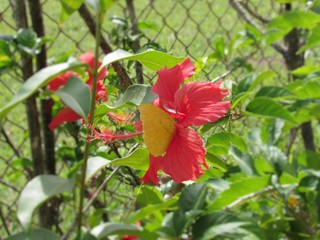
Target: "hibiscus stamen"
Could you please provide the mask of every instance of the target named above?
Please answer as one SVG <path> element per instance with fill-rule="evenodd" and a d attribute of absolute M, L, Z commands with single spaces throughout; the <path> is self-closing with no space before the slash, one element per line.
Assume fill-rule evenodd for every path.
<path fill-rule="evenodd" d="M 132 138 L 137 136 L 142 135 L 142 132 L 141 131 L 132 133 L 120 133 L 122 134 L 115 133 L 110 130 L 110 128 L 102 128 L 100 129 L 101 131 L 96 130 L 93 126 L 89 125 L 88 126 L 92 133 L 93 134 L 89 136 L 88 141 L 98 140 L 102 140 L 105 144 L 109 144 L 116 141 L 120 140 L 124 140 Z"/>
<path fill-rule="evenodd" d="M 133 113 L 129 114 L 126 116 L 120 115 L 113 112 L 108 112 L 107 115 L 109 116 L 110 120 L 114 120 L 118 123 L 123 123 L 134 124 L 131 122 L 129 122 L 129 119 L 135 115 Z"/>

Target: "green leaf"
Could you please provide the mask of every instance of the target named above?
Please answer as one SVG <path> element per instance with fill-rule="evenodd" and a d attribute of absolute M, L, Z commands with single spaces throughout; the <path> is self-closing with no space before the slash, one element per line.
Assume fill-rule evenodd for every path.
<path fill-rule="evenodd" d="M 201 238 L 203 240 L 208 240 L 213 239 L 220 236 L 221 237 L 227 237 L 230 239 L 229 237 L 233 236 L 234 240 L 235 239 L 238 237 L 243 237 L 243 232 L 240 230 L 245 230 L 240 227 L 248 225 L 250 223 L 244 222 L 228 222 L 230 223 L 217 224 L 219 225 L 212 226 L 207 229 L 206 230 Z"/>
<path fill-rule="evenodd" d="M 183 211 L 185 212 L 193 210 L 198 210 L 203 208 L 204 206 L 207 193 L 207 187 L 205 183 L 201 183 L 199 184 L 193 184 L 186 187 L 182 190 L 178 203 L 179 208 Z"/>
<path fill-rule="evenodd" d="M 246 143 L 244 141 L 241 137 L 235 134 L 227 132 L 219 132 L 221 133 L 217 133 L 209 137 L 207 142 L 207 147 L 216 146 L 223 146 L 227 148 L 229 151 L 229 149 L 232 143 L 234 145 L 238 148 L 243 151 L 246 151 L 247 149 Z"/>
<path fill-rule="evenodd" d="M 255 97 L 267 97 L 275 99 L 280 99 L 290 97 L 294 96 L 293 95 L 293 93 L 287 89 L 285 88 L 274 86 L 265 86 L 267 87 L 263 87 L 256 93 Z"/>
<path fill-rule="evenodd" d="M 133 235 L 137 236 L 142 232 L 142 228 L 135 225 L 126 224 L 120 223 L 115 223 L 107 222 L 109 223 L 104 223 L 96 227 L 91 230 L 91 234 L 97 238 L 98 239 L 103 239 L 110 235 L 116 235 L 120 234 Z"/>
<path fill-rule="evenodd" d="M 205 171 L 199 178 L 197 182 L 203 182 L 208 181 L 208 180 L 222 177 L 224 175 L 223 171 L 219 170 L 215 168 L 210 168 L 206 170 Z"/>
<path fill-rule="evenodd" d="M 267 71 L 257 75 L 256 73 L 250 74 L 239 82 L 238 87 L 237 85 L 235 92 L 232 94 L 235 96 L 232 102 L 232 108 L 234 108 L 240 103 L 244 102 L 248 97 L 253 90 L 263 81 L 274 78 L 277 75 L 272 71 Z"/>
<path fill-rule="evenodd" d="M 81 66 L 85 66 L 85 64 L 81 63 L 76 63 L 72 62 L 74 63 L 63 63 L 50 66 L 42 69 L 29 78 L 27 80 L 22 86 L 22 87 L 19 91 L 8 104 L 5 105 L 0 111 L 0 119 L 4 117 L 18 104 L 26 99 L 34 93 L 40 88 L 46 85 L 50 80 L 64 72 L 73 68 L 79 67 Z"/>
<path fill-rule="evenodd" d="M 78 78 L 74 76 L 71 76 L 65 85 L 55 92 L 67 106 L 74 110 L 74 111 L 85 119 L 86 119 L 89 113 L 90 109 L 91 98 L 90 89 L 88 85 L 83 82 Z"/>
<path fill-rule="evenodd" d="M 320 99 L 320 81 L 316 80 L 298 80 L 291 83 L 287 86 L 288 89 L 294 93 L 296 98 L 299 99 Z"/>
<path fill-rule="evenodd" d="M 285 167 L 287 164 L 287 158 L 285 154 L 279 148 L 275 146 L 263 145 L 259 145 L 261 151 L 260 155 L 266 160 L 278 175 L 279 177 L 285 169 Z"/>
<path fill-rule="evenodd" d="M 265 97 L 258 97 L 256 98 L 255 98 L 247 105 L 246 110 L 247 111 L 254 114 L 267 117 L 284 119 L 285 120 L 295 123 L 296 122 L 294 118 L 292 116 L 284 107 L 275 101 L 269 98 Z"/>
<path fill-rule="evenodd" d="M 20 157 L 12 161 L 10 161 L 10 166 L 17 168 L 20 167 L 26 168 L 31 167 L 33 166 L 32 161 L 31 159 L 23 157 Z"/>
<path fill-rule="evenodd" d="M 61 239 L 54 233 L 47 229 L 41 228 L 37 228 L 39 229 L 33 229 L 29 232 L 24 232 L 13 235 L 5 239 L 6 240 L 38 240 L 42 239 L 49 240 L 57 240 Z"/>
<path fill-rule="evenodd" d="M 306 150 L 298 155 L 298 160 L 300 165 L 306 166 L 309 168 L 317 170 L 320 170 L 320 155 L 319 153 L 308 150 Z"/>
<path fill-rule="evenodd" d="M 300 1 L 298 0 L 276 0 L 276 2 L 283 3 L 292 3 Z"/>
<path fill-rule="evenodd" d="M 280 16 L 273 19 L 269 25 L 269 28 L 277 28 L 284 29 L 288 32 L 294 28 L 302 28 L 311 29 L 315 27 L 320 21 L 320 17 L 319 15 L 315 13 L 310 11 L 306 12 L 307 11 L 302 11 L 296 10 L 298 11 L 292 11 L 286 12 Z"/>
<path fill-rule="evenodd" d="M 232 183 L 228 189 L 219 194 L 218 198 L 217 198 L 210 204 L 208 208 L 209 212 L 210 212 L 221 209 L 229 204 L 230 204 L 235 201 L 239 198 L 248 194 L 250 194 L 258 191 L 261 190 L 266 187 L 269 180 L 270 179 L 266 176 L 267 177 L 248 177 L 244 179 L 242 179 L 236 182 Z"/>
<path fill-rule="evenodd" d="M 180 57 L 180 58 L 175 57 L 166 53 L 153 50 L 148 50 L 144 52 L 136 54 L 132 54 L 123 50 L 119 49 L 115 51 L 108 54 L 104 57 L 103 62 L 101 68 L 113 62 L 121 60 L 134 60 L 138 61 L 145 66 L 150 69 L 154 71 L 156 71 L 166 67 L 170 68 L 183 61 L 185 58 Z"/>
<path fill-rule="evenodd" d="M 130 218 L 130 222 L 133 223 L 147 217 L 151 215 L 155 215 L 159 213 L 161 211 L 169 211 L 175 208 L 175 203 L 177 202 L 177 198 L 173 198 L 165 202 L 158 204 L 154 204 L 151 202 L 146 206 L 136 211 L 132 217 Z"/>
<path fill-rule="evenodd" d="M 117 0 L 86 0 L 86 1 L 88 4 L 90 6 L 95 10 L 96 14 L 101 13 L 102 19 L 103 21 L 103 16 L 107 11 L 116 1 Z"/>
<path fill-rule="evenodd" d="M 238 217 L 242 214 L 237 215 L 231 212 L 222 211 L 220 212 L 215 212 L 211 214 L 203 216 L 198 219 L 193 226 L 192 231 L 192 235 L 194 239 L 234 239 L 261 240 L 265 239 L 259 232 L 259 227 L 257 224 L 250 222 L 245 222 Z M 255 231 L 249 231 L 251 226 Z M 256 236 L 258 233 L 259 237 Z"/>
<path fill-rule="evenodd" d="M 257 175 L 257 171 L 254 164 L 254 159 L 246 152 L 244 153 L 240 151 L 240 150 L 233 146 L 232 146 L 229 152 L 234 158 L 237 162 L 241 170 L 248 176 L 252 176 Z"/>
<path fill-rule="evenodd" d="M 312 29 L 310 34 L 307 39 L 305 45 L 300 48 L 297 53 L 298 54 L 302 53 L 303 52 L 308 49 L 316 47 L 320 42 L 320 25 L 318 22 L 317 26 L 316 26 Z"/>
<path fill-rule="evenodd" d="M 138 170 L 142 170 L 146 171 L 148 169 L 149 163 L 149 153 L 146 149 L 138 148 L 133 152 L 129 155 L 125 157 L 116 159 L 111 161 L 102 157 L 96 156 L 98 157 L 90 157 L 88 160 L 88 165 L 86 175 L 86 181 L 87 181 L 101 169 L 106 166 L 108 165 L 119 166 L 127 166 Z"/>
<path fill-rule="evenodd" d="M 209 148 L 207 154 L 206 153 L 205 158 L 209 163 L 209 165 L 214 167 L 218 169 L 223 172 L 226 172 L 228 168 L 224 162 L 224 161 L 214 154 L 214 153 L 216 149 Z"/>
<path fill-rule="evenodd" d="M 27 229 L 30 225 L 33 212 L 38 207 L 44 202 L 50 198 L 56 195 L 60 194 L 64 192 L 69 192 L 73 190 L 74 184 L 74 179 L 66 179 L 53 175 L 40 175 L 31 180 L 27 184 L 22 191 L 19 198 L 17 202 L 17 208 L 18 208 L 17 212 L 18 218 L 24 228 Z"/>
<path fill-rule="evenodd" d="M 62 9 L 60 15 L 60 23 L 63 23 L 69 16 L 80 8 L 80 7 L 84 2 L 84 0 L 59 0 L 60 4 L 61 2 Z"/>
<path fill-rule="evenodd" d="M 258 84 L 267 79 L 269 79 L 274 77 L 277 75 L 272 71 L 267 71 L 258 75 L 254 73 L 249 75 L 245 78 L 240 81 L 238 85 L 236 94 L 238 94 L 244 92 L 249 92 L 253 90 Z"/>
<path fill-rule="evenodd" d="M 262 141 L 267 144 L 271 145 L 275 145 L 276 141 L 277 142 L 281 135 L 283 127 L 284 127 L 285 123 L 286 122 L 281 119 L 265 119 L 262 124 L 261 128 L 261 132 L 260 136 Z"/>
<path fill-rule="evenodd" d="M 111 161 L 106 159 L 102 157 L 97 156 L 95 157 L 91 157 L 89 158 L 87 163 L 86 178 L 86 182 L 92 177 L 101 169 L 105 167 L 111 163 Z"/>
<path fill-rule="evenodd" d="M 320 106 L 319 102 L 309 102 L 311 103 L 302 104 L 298 109 L 296 112 L 295 116 L 296 120 L 300 123 L 303 123 L 308 121 L 315 120 L 320 118 Z M 304 100 L 307 101 L 309 100 Z"/>
<path fill-rule="evenodd" d="M 137 106 L 143 103 L 152 103 L 155 98 L 157 98 L 157 95 L 152 92 L 150 86 L 140 84 L 136 84 L 127 88 L 125 92 L 121 98 L 112 106 L 107 106 L 110 108 L 117 108 L 127 103 L 131 103 Z"/>
<path fill-rule="evenodd" d="M 7 42 L 0 40 L 0 74 L 1 72 L 1 71 L 10 66 L 13 62 L 13 56 L 10 50 L 9 44 Z"/>
<path fill-rule="evenodd" d="M 147 170 L 149 166 L 149 154 L 148 150 L 141 148 L 139 148 L 137 149 L 129 155 L 125 157 L 116 159 L 111 162 L 111 165 L 118 166 L 127 166 L 137 170 Z"/>
<path fill-rule="evenodd" d="M 313 72 L 318 71 L 320 70 L 320 67 L 319 66 L 307 65 L 308 66 L 303 66 L 299 68 L 298 68 L 291 72 L 293 75 L 298 76 L 306 76 Z"/>
<path fill-rule="evenodd" d="M 90 232 L 86 231 L 83 231 L 83 229 L 80 236 L 78 235 L 72 240 L 98 240 L 97 238 L 93 236 Z"/>
<path fill-rule="evenodd" d="M 28 29 L 19 29 L 17 33 L 16 39 L 19 48 L 28 53 L 33 55 L 39 53 L 39 48 L 38 51 L 36 50 L 37 46 L 37 34 L 30 28 Z"/>
<path fill-rule="evenodd" d="M 147 186 L 143 185 L 136 191 L 138 191 L 138 195 L 137 196 L 136 201 L 139 206 L 146 206 L 150 204 L 160 204 L 164 202 L 163 197 L 160 191 L 156 188 L 152 186 Z"/>

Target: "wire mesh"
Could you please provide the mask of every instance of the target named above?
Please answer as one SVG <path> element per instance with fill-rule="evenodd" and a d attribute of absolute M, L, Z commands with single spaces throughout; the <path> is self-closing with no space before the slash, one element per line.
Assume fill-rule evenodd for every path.
<path fill-rule="evenodd" d="M 201 61 L 202 56 L 208 56 L 215 51 L 215 41 L 221 36 L 227 45 L 239 34 L 244 34 L 244 23 L 238 16 L 227 1 L 213 0 L 183 0 L 171 1 L 149 0 L 134 0 L 134 8 L 138 27 L 142 37 L 139 40 L 140 47 L 154 46 L 177 56 L 189 56 L 194 62 Z M 16 215 L 16 202 L 24 185 L 31 175 L 29 166 L 22 168 L 20 163 L 26 158 L 30 158 L 28 130 L 23 104 L 12 112 L 2 123 L 0 139 L 0 188 L 1 192 L 0 205 L 0 217 L 5 220 L 5 226 L 0 223 L 0 236 L 5 236 L 10 232 L 17 232 L 20 228 Z M 76 56 L 94 47 L 94 39 L 81 17 L 76 12 L 63 24 L 59 23 L 60 6 L 59 1 L 52 1 L 44 0 L 42 4 L 46 36 L 50 41 L 46 44 L 49 58 L 49 64 L 69 55 Z M 131 27 L 134 22 L 130 22 L 127 1 L 121 0 L 116 3 L 108 12 L 103 25 L 103 35 L 107 38 L 114 49 L 124 47 L 132 31 Z M 240 50 L 236 53 L 243 57 L 256 68 L 272 69 L 280 72 L 283 63 L 280 57 L 271 49 Z M 9 100 L 19 88 L 23 80 L 18 72 L 0 75 L 0 92 L 2 105 Z M 243 5 L 258 17 L 260 22 L 267 21 L 279 11 L 278 4 L 272 4 L 262 1 L 243 1 Z M 15 34 L 16 30 L 9 1 L 0 1 L 0 15 L 2 34 Z M 111 197 L 102 202 L 109 204 L 113 201 L 118 201 L 126 209 L 132 209 L 131 205 L 126 202 L 130 197 L 116 192 L 121 184 L 120 178 L 110 188 L 106 187 L 105 194 Z M 201 76 L 209 80 L 214 78 L 229 70 L 231 66 L 213 63 L 203 70 Z M 117 32 L 122 41 L 115 42 L 113 32 L 118 26 L 114 17 L 127 21 L 128 27 L 122 31 Z M 234 81 L 240 80 L 244 71 L 240 69 L 229 76 Z M 145 74 L 144 77 L 151 82 L 156 74 L 151 75 Z M 266 19 L 260 16 L 269 16 Z"/>

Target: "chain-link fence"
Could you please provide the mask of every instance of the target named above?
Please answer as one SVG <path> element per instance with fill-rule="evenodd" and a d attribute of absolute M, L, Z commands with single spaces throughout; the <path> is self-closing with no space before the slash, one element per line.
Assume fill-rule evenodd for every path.
<path fill-rule="evenodd" d="M 168 52 L 178 56 L 186 56 L 191 58 L 193 62 L 198 62 L 198 65 L 207 64 L 202 70 L 200 76 L 211 80 L 226 73 L 230 73 L 229 78 L 234 81 L 240 79 L 244 71 L 240 68 L 236 70 L 227 62 L 208 60 L 221 44 L 226 46 L 232 42 L 237 41 L 237 36 L 243 36 L 247 34 L 244 25 L 246 21 L 242 20 L 228 1 L 212 0 L 179 0 L 175 1 L 145 0 L 128 1 L 121 0 L 109 9 L 104 21 L 103 30 L 103 36 L 108 45 L 103 51 L 107 52 L 110 46 L 113 50 L 120 48 L 135 52 L 148 48 L 152 48 Z M 19 227 L 16 215 L 16 201 L 23 186 L 32 175 L 30 163 L 24 156 L 31 158 L 28 127 L 24 106 L 20 105 L 1 123 L 0 148 L 0 189 L 1 193 L 0 204 L 0 236 L 5 236 L 12 232 L 17 232 Z M 69 55 L 77 56 L 81 53 L 94 48 L 94 38 L 88 21 L 87 9 L 75 13 L 61 25 L 60 21 L 60 5 L 58 0 L 43 0 L 41 4 L 45 30 L 45 35 L 49 40 L 46 45 L 48 60 L 49 65 Z M 262 49 L 256 48 L 237 49 L 236 55 L 243 58 L 255 68 L 271 68 L 277 71 L 284 67 L 281 56 L 271 48 Z M 275 3 L 262 1 L 241 1 L 242 7 L 261 24 L 265 22 L 280 11 L 280 5 Z M 23 78 L 19 70 L 0 75 L 0 92 L 2 105 L 11 98 L 21 85 Z M 16 34 L 17 29 L 9 1 L 2 0 L 0 6 L 1 34 Z M 139 82 L 152 82 L 154 76 L 132 70 L 128 74 Z M 106 188 L 105 193 L 123 203 L 126 208 L 125 196 L 116 193 L 119 184 L 113 184 L 111 188 Z M 142 73 L 140 81 L 138 75 Z"/>

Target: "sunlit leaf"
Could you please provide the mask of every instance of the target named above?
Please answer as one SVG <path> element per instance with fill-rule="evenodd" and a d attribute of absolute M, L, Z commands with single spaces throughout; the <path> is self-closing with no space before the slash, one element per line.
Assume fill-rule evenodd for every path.
<path fill-rule="evenodd" d="M 228 132 L 219 132 L 221 133 L 216 133 L 209 137 L 208 140 L 207 147 L 209 147 L 213 145 L 217 145 L 224 146 L 229 149 L 231 145 L 232 144 L 239 148 L 240 150 L 245 151 L 247 150 L 247 148 L 246 144 L 242 138 L 238 135 Z"/>
<path fill-rule="evenodd" d="M 269 28 L 278 28 L 285 29 L 289 32 L 291 29 L 296 28 L 304 28 L 311 29 L 315 27 L 320 21 L 320 16 L 314 12 L 308 11 L 309 12 L 296 10 L 297 11 L 289 11 L 273 19 L 269 25 Z"/>
<path fill-rule="evenodd" d="M 117 108 L 127 103 L 129 103 L 133 104 L 137 106 L 143 103 L 152 103 L 155 98 L 157 98 L 157 95 L 152 92 L 150 86 L 139 84 L 135 84 L 126 89 L 126 90 L 122 97 L 112 106 L 107 106 L 110 108 Z"/>
<path fill-rule="evenodd" d="M 27 80 L 22 86 L 22 88 L 14 95 L 13 99 L 2 108 L 1 107 L 0 114 L 0 118 L 2 118 L 6 115 L 18 104 L 26 99 L 34 93 L 40 88 L 44 86 L 52 79 L 65 71 L 69 70 L 70 69 L 82 66 L 86 66 L 82 63 L 76 63 L 72 62 L 74 63 L 63 63 L 50 66 L 42 69 L 29 78 Z"/>
<path fill-rule="evenodd" d="M 308 49 L 313 48 L 320 44 L 320 25 L 318 22 L 317 26 L 316 26 L 312 29 L 310 34 L 307 39 L 305 45 L 302 46 L 297 53 L 298 54 L 299 54 Z"/>
<path fill-rule="evenodd" d="M 75 76 L 71 76 L 65 85 L 55 92 L 61 99 L 65 104 L 85 119 L 86 119 L 89 113 L 90 109 L 91 97 L 90 90 L 89 86 Z"/>
<path fill-rule="evenodd" d="M 306 76 L 313 72 L 318 71 L 320 70 L 320 67 L 319 66 L 309 65 L 305 65 L 307 66 L 303 66 L 299 68 L 298 68 L 291 72 L 293 75 L 300 76 Z"/>
<path fill-rule="evenodd" d="M 74 184 L 74 179 L 66 179 L 53 175 L 40 175 L 31 180 L 27 184 L 22 191 L 18 200 L 17 205 L 18 210 L 17 211 L 18 218 L 23 227 L 26 229 L 28 228 L 31 222 L 32 215 L 35 209 L 39 207 L 43 202 L 56 195 L 60 194 L 64 192 L 68 192 L 72 191 Z"/>
<path fill-rule="evenodd" d="M 256 192 L 266 187 L 269 180 L 269 178 L 267 177 L 247 177 L 247 178 L 240 180 L 242 181 L 233 182 L 230 186 L 230 188 L 226 190 L 219 194 L 219 196 L 216 200 L 211 203 L 208 209 L 210 212 L 212 211 L 221 209 L 229 204 L 230 204 L 235 201 L 239 198 L 248 194 Z"/>
<path fill-rule="evenodd" d="M 88 160 L 88 165 L 86 175 L 86 182 L 100 170 L 105 167 L 109 165 L 118 166 L 127 166 L 137 170 L 147 170 L 149 165 L 149 153 L 146 149 L 138 148 L 133 152 L 129 155 L 125 157 L 112 160 L 113 161 L 98 156 L 94 157 L 90 157 Z"/>
<path fill-rule="evenodd" d="M 60 4 L 61 2 L 62 9 L 60 15 L 60 23 L 64 22 L 70 15 L 79 9 L 82 4 L 83 4 L 85 0 L 59 0 Z"/>
<path fill-rule="evenodd" d="M 208 162 L 209 165 L 214 167 L 218 169 L 223 172 L 226 172 L 227 170 L 227 166 L 225 162 L 217 156 L 215 154 L 215 150 L 217 149 L 210 147 L 212 148 L 209 148 L 207 153 L 205 157 L 205 158 Z M 225 147 L 223 150 L 228 151 Z"/>
<path fill-rule="evenodd" d="M 165 202 L 159 204 L 155 204 L 151 203 L 148 205 L 136 211 L 130 219 L 130 222 L 133 223 L 147 217 L 148 216 L 152 215 L 156 215 L 160 212 L 158 211 L 167 211 L 171 210 L 176 209 L 175 205 L 177 201 L 177 198 L 173 198 Z"/>
<path fill-rule="evenodd" d="M 137 170 L 147 170 L 149 165 L 149 154 L 148 150 L 141 148 L 139 148 L 137 149 L 129 155 L 125 157 L 116 159 L 111 162 L 111 165 L 116 166 L 127 166 Z"/>
<path fill-rule="evenodd" d="M 87 4 L 93 8 L 95 10 L 96 14 L 101 14 L 102 17 L 107 11 L 116 1 L 117 0 L 85 0 Z M 103 19 L 104 18 L 100 19 L 103 20 Z"/>
<path fill-rule="evenodd" d="M 291 114 L 281 105 L 272 99 L 265 97 L 259 97 L 255 98 L 247 105 L 246 110 L 247 111 L 254 114 L 267 117 L 278 118 L 286 120 L 291 122 L 295 122 L 295 120 Z"/>
<path fill-rule="evenodd" d="M 132 54 L 123 50 L 119 49 L 109 54 L 108 54 L 104 57 L 102 66 L 99 68 L 101 68 L 113 62 L 121 60 L 134 60 L 138 61 L 145 66 L 150 69 L 154 71 L 156 71 L 165 67 L 166 67 L 170 68 L 183 61 L 186 58 L 178 58 L 173 56 L 166 53 L 153 50 L 149 50 L 141 53 L 136 54 Z"/>
<path fill-rule="evenodd" d="M 91 157 L 88 159 L 87 166 L 86 177 L 86 181 L 87 181 L 92 177 L 101 169 L 105 167 L 110 164 L 111 161 L 101 157 L 97 156 L 95 157 Z"/>
<path fill-rule="evenodd" d="M 138 190 L 137 189 L 138 193 L 136 200 L 137 204 L 139 204 L 139 206 L 146 206 L 151 204 L 160 204 L 164 202 L 163 197 L 159 189 L 155 188 L 152 186 L 147 186 L 143 185 Z"/>
<path fill-rule="evenodd" d="M 320 82 L 317 80 L 305 80 L 307 81 L 302 80 L 298 80 L 288 84 L 287 88 L 294 93 L 296 98 L 301 99 L 320 99 Z"/>
<path fill-rule="evenodd" d="M 256 93 L 255 97 L 267 97 L 275 99 L 276 98 L 280 99 L 290 97 L 294 96 L 293 95 L 293 93 L 288 90 L 288 89 L 280 87 L 274 86 L 268 86 L 260 88 L 260 90 Z"/>
<path fill-rule="evenodd" d="M 97 238 L 99 239 L 103 239 L 110 235 L 123 234 L 129 235 L 133 235 L 137 236 L 142 232 L 142 228 L 135 225 L 126 224 L 122 223 L 117 223 L 107 222 L 109 223 L 104 223 L 100 225 L 99 225 L 91 230 L 91 234 Z"/>

